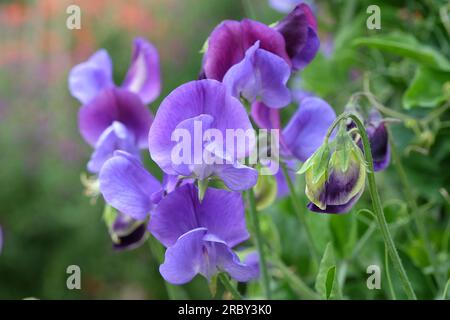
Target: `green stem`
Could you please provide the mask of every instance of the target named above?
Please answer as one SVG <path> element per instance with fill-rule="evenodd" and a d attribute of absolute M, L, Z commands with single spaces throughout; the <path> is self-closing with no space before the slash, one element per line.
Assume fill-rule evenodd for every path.
<path fill-rule="evenodd" d="M 231 294 L 232 295 L 234 300 L 242 300 L 242 296 L 241 295 L 238 291 L 232 284 L 227 276 L 223 273 L 219 273 L 219 275 L 218 276 L 222 283 L 225 287 Z"/>
<path fill-rule="evenodd" d="M 301 297 L 308 300 L 320 300 L 320 296 L 314 291 L 307 286 L 300 277 L 299 277 L 293 272 L 281 261 L 275 261 L 276 265 L 283 275 L 288 282 L 289 286 Z"/>
<path fill-rule="evenodd" d="M 405 292 L 409 299 L 417 299 L 408 277 L 404 268 L 387 224 L 382 207 L 380 197 L 377 190 L 373 164 L 373 160 L 369 140 L 364 126 L 360 119 L 356 115 L 349 113 L 344 113 L 338 116 L 330 127 L 325 138 L 325 142 L 326 144 L 333 131 L 339 122 L 348 118 L 352 119 L 359 130 L 363 146 L 365 159 L 368 167 L 367 177 L 370 195 L 371 196 L 373 209 L 386 246 L 392 261 L 399 275 Z"/>
<path fill-rule="evenodd" d="M 255 198 L 253 189 L 252 188 L 247 191 L 249 206 L 250 217 L 252 222 L 254 233 L 255 240 L 257 248 L 259 255 L 259 262 L 260 267 L 262 284 L 266 299 L 271 299 L 270 284 L 270 280 L 267 267 L 261 232 L 259 220 L 255 202 Z"/>
<path fill-rule="evenodd" d="M 443 282 L 444 278 L 440 276 L 439 270 L 439 266 L 437 258 L 432 246 L 417 203 L 415 200 L 413 193 L 409 185 L 406 173 L 402 164 L 400 157 L 397 152 L 395 144 L 390 140 L 390 145 L 391 153 L 395 167 L 401 183 L 404 195 L 410 209 L 410 213 L 412 216 L 420 236 L 423 239 L 426 251 L 427 251 L 428 257 L 434 270 L 434 275 L 439 288 Z"/>
<path fill-rule="evenodd" d="M 304 227 L 306 233 L 308 246 L 313 257 L 314 264 L 317 266 L 319 261 L 319 254 L 316 247 L 315 247 L 313 238 L 310 230 L 308 226 L 304 212 L 301 208 L 301 206 L 298 202 L 299 197 L 296 193 L 295 188 L 288 172 L 288 170 L 285 164 L 281 162 L 281 166 L 289 188 L 290 194 L 290 198 L 295 211 L 301 223 Z"/>
<path fill-rule="evenodd" d="M 387 246 L 385 246 L 385 270 L 389 288 L 391 297 L 394 300 L 396 300 L 396 295 L 394 290 L 393 287 L 390 275 L 389 262 L 389 257 L 388 253 Z"/>

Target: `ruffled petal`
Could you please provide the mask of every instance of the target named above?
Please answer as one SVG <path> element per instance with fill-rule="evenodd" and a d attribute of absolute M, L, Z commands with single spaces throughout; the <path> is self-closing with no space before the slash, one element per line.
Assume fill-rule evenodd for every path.
<path fill-rule="evenodd" d="M 111 126 L 107 128 L 97 141 L 94 151 L 87 166 L 88 170 L 92 173 L 98 173 L 102 167 L 105 161 L 112 157 L 115 151 L 120 150 L 125 151 L 139 158 L 139 149 L 135 146 L 134 141 L 135 141 L 134 136 L 130 134 L 124 125 L 119 122 L 115 121 Z"/>
<path fill-rule="evenodd" d="M 114 156 L 105 162 L 99 174 L 100 190 L 106 202 L 116 209 L 128 215 L 137 220 L 142 220 L 146 218 L 153 206 L 151 195 L 161 190 L 161 184 L 149 173 L 145 169 L 137 158 L 125 152 L 117 151 Z"/>
<path fill-rule="evenodd" d="M 141 101 L 138 96 L 133 93 L 123 89 L 115 88 L 110 88 L 103 91 L 95 98 L 85 105 L 81 107 L 78 116 L 78 121 L 80 133 L 86 141 L 94 147 L 102 133 L 115 121 L 121 122 L 135 137 L 135 144 L 141 148 L 146 148 L 148 134 L 152 121 L 152 116 L 149 110 Z"/>
<path fill-rule="evenodd" d="M 160 67 L 159 60 L 159 56 L 156 48 L 149 42 L 141 38 L 136 38 L 134 41 L 134 46 L 131 65 L 130 66 L 128 72 L 122 85 L 122 87 L 138 95 L 144 104 L 147 104 L 152 102 L 159 96 L 161 89 Z"/>
<path fill-rule="evenodd" d="M 174 245 L 170 247 L 166 250 L 164 263 L 159 268 L 161 274 L 167 282 L 178 285 L 186 283 L 192 280 L 199 272 L 205 268 L 204 249 L 204 241 L 202 240 L 207 231 L 205 228 L 198 228 L 189 231 L 181 236 Z"/>
<path fill-rule="evenodd" d="M 280 33 L 264 24 L 259 22 L 244 18 L 241 22 L 229 20 L 224 21 L 213 30 L 208 40 L 208 48 L 204 60 L 204 73 L 207 78 L 221 81 L 228 70 L 234 65 L 239 62 L 244 58 L 246 50 L 259 40 L 261 48 L 277 55 L 282 58 L 290 65 L 290 60 L 286 52 L 284 38 Z"/>
<path fill-rule="evenodd" d="M 112 75 L 112 62 L 106 50 L 102 49 L 92 55 L 88 60 L 73 67 L 69 74 L 68 82 L 69 84 L 69 90 L 72 96 L 78 99 L 82 104 L 86 104 L 98 95 L 104 89 L 114 86 Z"/>
<path fill-rule="evenodd" d="M 232 164 L 216 165 L 215 167 L 214 174 L 220 178 L 228 188 L 234 191 L 239 191 L 246 190 L 252 187 L 257 183 L 258 177 L 258 170 L 241 164 L 237 162 L 238 163 Z"/>
<path fill-rule="evenodd" d="M 317 34 L 317 24 L 314 16 L 311 10 L 307 4 L 303 3 L 298 6 L 274 27 L 275 29 L 281 33 L 285 39 L 287 52 L 292 62 L 292 66 L 295 71 L 303 68 L 311 62 L 315 56 L 320 46 L 320 41 Z"/>
<path fill-rule="evenodd" d="M 291 99 L 290 91 L 286 85 L 290 75 L 290 66 L 280 57 L 270 52 L 260 48 L 260 41 L 258 41 L 246 51 L 244 59 L 230 68 L 223 78 L 223 82 L 227 87 L 230 93 L 237 98 L 243 97 L 252 103 L 258 98 L 267 106 L 273 108 L 281 108 L 290 103 Z"/>
<path fill-rule="evenodd" d="M 297 111 L 293 116 L 283 131 L 283 140 L 293 155 L 301 161 L 306 161 L 321 145 L 328 129 L 336 117 L 335 113 L 331 106 L 326 102 L 319 98 L 314 97 L 303 99 Z"/>

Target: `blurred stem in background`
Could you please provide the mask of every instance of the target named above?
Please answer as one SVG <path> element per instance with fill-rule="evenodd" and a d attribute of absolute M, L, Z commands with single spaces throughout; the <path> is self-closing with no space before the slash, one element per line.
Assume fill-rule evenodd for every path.
<path fill-rule="evenodd" d="M 259 256 L 259 263 L 261 274 L 261 279 L 264 292 L 266 299 L 271 299 L 270 282 L 270 278 L 268 273 L 265 252 L 261 232 L 257 209 L 256 208 L 255 197 L 254 192 L 251 187 L 247 192 L 247 197 L 249 205 L 249 211 L 250 219 L 252 224 L 253 234 L 257 248 Z"/>
<path fill-rule="evenodd" d="M 342 121 L 349 118 L 353 121 L 358 129 L 364 149 L 364 155 L 368 168 L 367 176 L 369 189 L 372 201 L 373 209 L 379 225 L 385 244 L 388 250 L 394 265 L 399 275 L 404 288 L 404 290 L 409 299 L 417 299 L 408 277 L 404 268 L 387 224 L 376 185 L 372 155 L 369 140 L 364 126 L 360 119 L 356 115 L 349 113 L 344 113 L 338 116 L 330 127 L 325 138 L 325 142 L 330 137 L 335 127 Z"/>
<path fill-rule="evenodd" d="M 233 285 L 227 275 L 223 273 L 219 273 L 219 275 L 218 276 L 224 286 L 230 293 L 233 297 L 234 300 L 242 300 L 242 296 L 241 295 L 238 291 Z"/>
<path fill-rule="evenodd" d="M 300 198 L 297 194 L 291 178 L 290 177 L 287 166 L 283 163 L 280 163 L 289 188 L 289 195 L 296 214 L 300 221 L 305 231 L 307 237 L 307 241 L 312 257 L 313 265 L 313 269 L 316 270 L 318 266 L 319 262 L 319 253 L 314 243 L 314 240 L 306 220 L 304 212 L 299 202 Z"/>

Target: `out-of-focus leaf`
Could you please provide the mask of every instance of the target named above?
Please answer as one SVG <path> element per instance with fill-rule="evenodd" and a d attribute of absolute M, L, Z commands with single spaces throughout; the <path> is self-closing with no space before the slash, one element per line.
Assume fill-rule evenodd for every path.
<path fill-rule="evenodd" d="M 403 97 L 403 105 L 405 109 L 410 109 L 414 107 L 435 107 L 440 105 L 444 101 L 450 97 L 450 72 L 444 72 L 421 66 L 416 71 L 415 75 Z"/>
<path fill-rule="evenodd" d="M 315 287 L 316 290 L 323 299 L 340 299 L 341 296 L 338 284 L 336 268 L 336 264 L 334 254 L 332 243 L 328 243 L 321 261 L 320 264 L 318 273 L 316 278 Z"/>
<path fill-rule="evenodd" d="M 446 71 L 450 71 L 450 63 L 447 58 L 434 48 L 420 43 L 411 35 L 402 33 L 394 33 L 388 35 L 358 38 L 353 41 L 353 44 L 357 46 L 366 46 L 383 50 L 404 57 L 412 59 L 419 63 L 438 70 Z"/>
<path fill-rule="evenodd" d="M 336 243 L 336 247 L 342 257 L 346 257 L 351 254 L 353 248 L 356 242 L 357 238 L 357 225 L 355 215 L 350 214 L 348 215 L 333 215 L 330 220 L 330 230 L 334 243 Z"/>

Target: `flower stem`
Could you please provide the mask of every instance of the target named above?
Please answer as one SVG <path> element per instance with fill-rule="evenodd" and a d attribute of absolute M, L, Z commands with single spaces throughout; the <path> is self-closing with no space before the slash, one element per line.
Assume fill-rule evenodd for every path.
<path fill-rule="evenodd" d="M 298 202 L 299 197 L 297 195 L 292 180 L 289 175 L 288 169 L 284 163 L 282 163 L 281 166 L 289 188 L 291 201 L 294 207 L 294 209 L 301 223 L 304 227 L 306 233 L 308 245 L 313 258 L 314 263 L 317 267 L 319 260 L 319 254 L 314 244 L 313 238 L 307 223 L 304 212 L 301 208 L 301 206 Z"/>
<path fill-rule="evenodd" d="M 369 190 L 372 200 L 373 208 L 383 237 L 392 261 L 399 275 L 405 291 L 409 299 L 417 299 L 399 256 L 394 242 L 391 235 L 385 218 L 377 188 L 376 183 L 373 165 L 373 160 L 369 140 L 364 126 L 359 118 L 353 114 L 346 114 L 344 113 L 335 120 L 339 121 L 345 118 L 351 118 L 358 128 L 363 144 L 364 154 L 368 167 L 367 179 L 368 179 Z"/>
<path fill-rule="evenodd" d="M 257 248 L 259 255 L 259 262 L 261 274 L 261 279 L 266 299 L 271 299 L 270 284 L 270 280 L 267 268 L 264 249 L 263 244 L 261 233 L 260 225 L 257 211 L 256 206 L 254 192 L 251 187 L 247 192 L 247 194 L 249 205 L 250 218 L 252 222 L 253 226 L 255 240 Z"/>
<path fill-rule="evenodd" d="M 218 276 L 222 283 L 225 287 L 231 294 L 232 295 L 234 300 L 242 300 L 242 296 L 241 295 L 238 291 L 232 284 L 227 276 L 223 273 L 219 273 L 219 275 Z"/>

